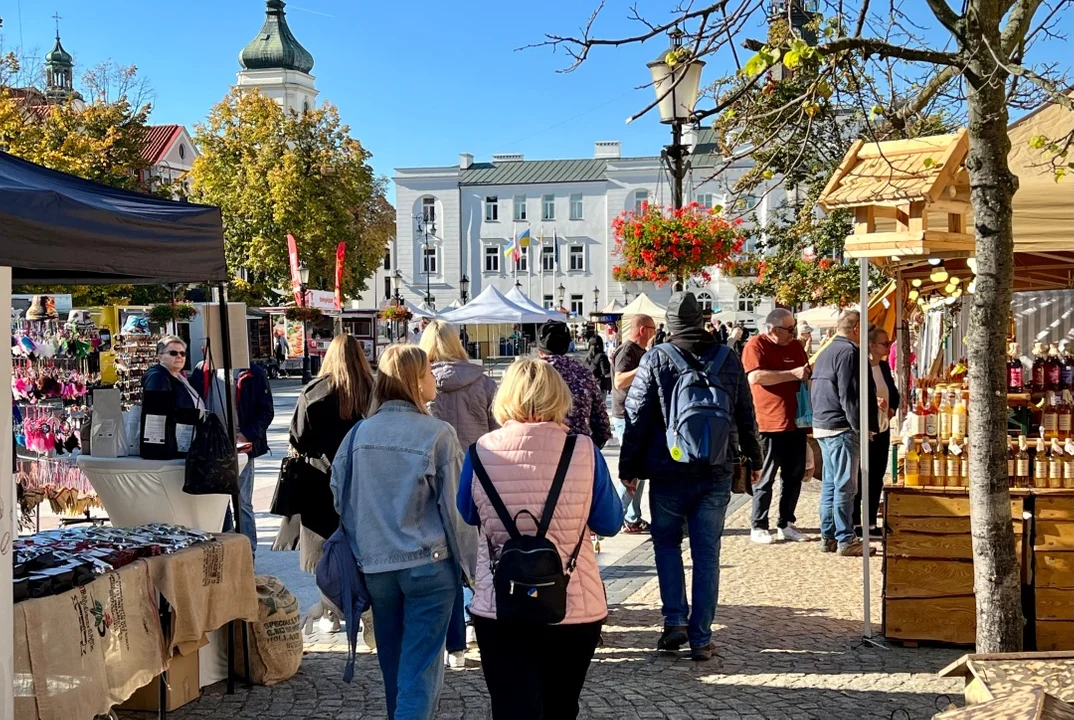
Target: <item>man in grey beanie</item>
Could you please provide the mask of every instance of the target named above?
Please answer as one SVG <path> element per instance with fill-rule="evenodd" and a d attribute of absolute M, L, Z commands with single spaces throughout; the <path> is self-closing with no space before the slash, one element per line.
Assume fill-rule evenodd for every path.
<path fill-rule="evenodd" d="M 761 452 L 750 389 L 739 358 L 705 331 L 703 313 L 692 293 L 677 292 L 670 299 L 665 323 L 671 339 L 643 356 L 626 399 L 626 426 L 619 464 L 620 480 L 630 488 L 639 479 L 650 480 L 651 531 L 660 586 L 664 631 L 656 646 L 661 653 L 677 654 L 688 641 L 692 660 L 709 661 L 714 653 L 710 635 L 718 598 L 721 537 L 731 490 L 735 444 L 754 469 L 752 482 L 760 480 Z M 713 464 L 703 461 L 682 462 L 673 458 L 667 441 L 667 426 L 673 392 L 680 375 L 674 358 L 678 356 L 694 367 L 703 367 L 711 382 L 721 388 L 730 400 L 733 419 L 730 442 L 722 460 Z M 688 522 L 693 569 L 692 602 L 687 602 L 682 555 L 683 526 Z"/>

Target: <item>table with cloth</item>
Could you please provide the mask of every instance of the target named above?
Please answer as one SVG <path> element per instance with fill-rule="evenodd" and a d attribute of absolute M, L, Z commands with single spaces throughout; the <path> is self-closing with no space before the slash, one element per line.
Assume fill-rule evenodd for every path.
<path fill-rule="evenodd" d="M 249 541 L 240 534 L 218 534 L 212 542 L 200 543 L 172 554 L 144 558 L 95 578 L 91 583 L 57 595 L 25 600 L 14 605 L 15 717 L 19 720 L 78 720 L 106 713 L 165 670 L 173 650 L 199 642 L 204 634 L 219 629 L 232 620 L 255 621 L 259 616 Z M 163 636 L 158 609 L 158 594 L 171 606 L 168 637 Z"/>

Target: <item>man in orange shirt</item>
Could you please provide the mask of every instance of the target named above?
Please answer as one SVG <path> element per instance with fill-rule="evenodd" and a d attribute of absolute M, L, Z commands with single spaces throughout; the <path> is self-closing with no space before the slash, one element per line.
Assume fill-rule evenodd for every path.
<path fill-rule="evenodd" d="M 746 343 L 741 359 L 752 392 L 764 456 L 760 480 L 754 487 L 751 540 L 759 544 L 770 544 L 774 541 L 770 531 L 769 514 L 777 472 L 781 477 L 781 492 L 777 525 L 777 538 L 782 541 L 801 542 L 809 539 L 795 528 L 795 513 L 806 465 L 806 433 L 795 425 L 798 407 L 797 393 L 810 374 L 808 359 L 800 343 L 796 341 L 796 325 L 793 315 L 786 309 L 776 309 L 765 318 L 766 331 L 753 337 Z"/>

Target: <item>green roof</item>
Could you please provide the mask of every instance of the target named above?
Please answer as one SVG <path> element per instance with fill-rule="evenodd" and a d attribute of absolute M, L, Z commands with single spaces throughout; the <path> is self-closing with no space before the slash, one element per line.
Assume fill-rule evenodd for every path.
<path fill-rule="evenodd" d="M 69 66 L 73 66 L 73 57 L 63 48 L 58 35 L 57 35 L 54 47 L 45 57 L 45 61 L 47 65 Z"/>
<path fill-rule="evenodd" d="M 314 58 L 297 40 L 289 28 L 285 19 L 283 0 L 266 0 L 266 17 L 260 32 L 241 52 L 239 58 L 241 66 L 245 69 L 286 69 L 309 73 L 314 65 Z"/>

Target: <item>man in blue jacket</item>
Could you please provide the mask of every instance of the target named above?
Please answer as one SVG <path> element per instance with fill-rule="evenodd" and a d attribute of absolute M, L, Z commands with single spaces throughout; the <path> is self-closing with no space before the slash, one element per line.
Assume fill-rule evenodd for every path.
<path fill-rule="evenodd" d="M 647 352 L 641 360 L 626 399 L 626 424 L 619 465 L 620 480 L 634 493 L 639 479 L 648 479 L 653 543 L 661 596 L 664 631 L 656 646 L 659 652 L 677 654 L 681 646 L 689 642 L 692 660 L 705 661 L 712 658 L 711 628 L 718 600 L 720 547 L 726 512 L 731 492 L 734 448 L 729 446 L 724 461 L 715 464 L 699 461 L 686 463 L 674 460 L 669 450 L 666 431 L 672 397 L 679 373 L 669 353 L 680 352 L 689 360 L 708 368 L 721 350 L 726 355 L 717 373 L 709 375 L 724 390 L 730 401 L 733 418 L 731 446 L 737 441 L 743 455 L 752 463 L 752 482 L 759 482 L 762 457 L 750 388 L 738 356 L 720 346 L 704 328 L 704 316 L 693 294 L 678 292 L 671 297 L 667 310 L 666 324 L 671 341 Z M 688 523 L 693 566 L 692 605 L 687 602 L 681 547 L 684 525 Z"/>
<path fill-rule="evenodd" d="M 255 459 L 269 453 L 267 431 L 274 418 L 274 405 L 267 374 L 258 364 L 238 371 L 236 375 L 235 394 L 239 425 L 236 443 L 239 451 L 247 453 L 247 462 L 239 477 L 240 492 L 241 532 L 251 541 L 252 551 L 256 556 L 257 543 L 256 522 L 252 505 L 252 497 L 255 473 Z M 190 383 L 202 398 L 207 398 L 208 391 L 205 386 L 204 363 L 199 363 L 191 374 Z M 223 530 L 228 533 L 233 527 L 232 508 L 228 507 Z"/>
<path fill-rule="evenodd" d="M 864 551 L 863 543 L 855 536 L 853 522 L 853 507 L 858 485 L 861 441 L 859 430 L 860 407 L 859 392 L 859 367 L 861 353 L 854 340 L 860 334 L 860 313 L 850 310 L 839 318 L 835 339 L 818 357 L 813 370 L 811 392 L 813 415 L 813 433 L 821 449 L 823 464 L 820 506 L 822 552 L 836 552 L 844 556 L 861 556 Z M 870 372 L 868 384 L 868 420 L 871 437 L 878 429 L 878 421 L 875 385 Z"/>

